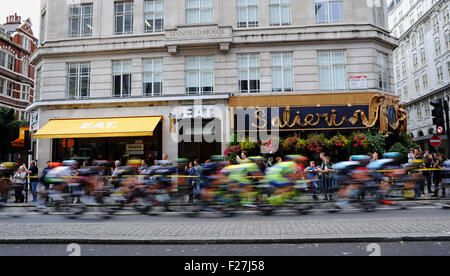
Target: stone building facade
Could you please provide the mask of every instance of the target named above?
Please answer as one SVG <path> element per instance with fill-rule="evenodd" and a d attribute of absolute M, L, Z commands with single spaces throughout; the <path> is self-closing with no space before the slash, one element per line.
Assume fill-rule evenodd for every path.
<path fill-rule="evenodd" d="M 196 0 L 73 1 L 41 0 L 41 45 L 32 58 L 32 63 L 36 68 L 38 90 L 34 102 L 28 109 L 36 119 L 31 126 L 36 138 L 36 157 L 41 167 L 47 160 L 85 156 L 93 158 L 114 159 L 131 156 L 126 149 L 136 144 L 145 158 L 150 154 L 159 157 L 166 152 L 171 160 L 178 156 L 205 159 L 207 155 L 223 153 L 227 138 L 235 129 L 232 110 L 239 107 L 285 107 L 291 103 L 296 107 L 312 108 L 328 106 L 330 114 L 336 101 L 343 108 L 342 115 L 351 116 L 345 109 L 357 105 L 369 105 L 374 97 L 384 95 L 391 102 L 395 101 L 392 54 L 397 42 L 387 31 L 387 15 L 384 3 L 376 1 L 344 0 L 340 1 L 296 0 Z M 158 116 L 162 118 L 152 138 L 133 137 L 96 140 L 85 138 L 64 139 L 64 135 L 44 133 L 49 122 L 55 119 L 136 117 L 137 116 Z M 218 143 L 203 143 L 198 128 L 205 130 L 212 119 L 217 119 L 220 127 L 206 131 L 220 138 Z M 174 138 L 174 125 L 189 123 L 194 127 L 186 133 L 195 141 L 180 141 Z M 98 147 L 98 143 L 122 145 L 112 152 Z"/>

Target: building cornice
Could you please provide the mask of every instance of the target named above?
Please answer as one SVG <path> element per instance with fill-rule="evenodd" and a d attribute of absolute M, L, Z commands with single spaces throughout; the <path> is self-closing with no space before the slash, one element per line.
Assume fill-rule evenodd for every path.
<path fill-rule="evenodd" d="M 296 42 L 317 42 L 361 40 L 373 39 L 393 49 L 397 46 L 397 40 L 393 37 L 385 30 L 377 26 L 370 24 L 334 24 L 332 25 L 318 25 L 299 27 L 268 28 L 248 29 L 232 29 L 231 36 L 225 35 L 224 37 L 216 36 L 210 38 L 206 37 L 201 37 L 195 40 L 171 39 L 166 39 L 166 32 L 158 34 L 146 34 L 138 35 L 75 39 L 67 39 L 55 41 L 48 41 L 31 56 L 31 64 L 35 65 L 39 63 L 41 59 L 49 56 L 53 57 L 91 53 L 95 54 L 120 53 L 146 51 L 166 51 L 170 47 L 186 48 L 208 46 L 213 46 L 221 48 L 222 44 L 227 43 L 232 45 L 249 44 L 279 43 Z M 219 28 L 230 28 L 228 27 L 222 27 L 215 25 Z"/>
<path fill-rule="evenodd" d="M 406 103 L 406 106 L 410 106 L 416 104 L 416 103 L 421 101 L 425 99 L 433 96 L 434 95 L 446 90 L 450 89 L 450 84 L 448 84 L 438 89 L 428 93 L 424 95 L 414 99 Z"/>
<path fill-rule="evenodd" d="M 191 101 L 216 100 L 227 100 L 230 98 L 230 94 L 216 94 L 212 95 L 204 95 L 194 96 L 180 95 L 157 97 L 141 97 L 119 98 L 98 98 L 79 100 L 63 100 L 65 99 L 42 101 L 33 103 L 27 107 L 26 111 L 30 112 L 43 107 L 56 107 L 61 106 L 70 107 L 74 108 L 78 106 L 95 106 L 102 107 L 100 106 L 108 107 L 122 105 L 137 104 L 146 105 L 150 105 L 155 104 L 159 102 L 173 102 Z"/>

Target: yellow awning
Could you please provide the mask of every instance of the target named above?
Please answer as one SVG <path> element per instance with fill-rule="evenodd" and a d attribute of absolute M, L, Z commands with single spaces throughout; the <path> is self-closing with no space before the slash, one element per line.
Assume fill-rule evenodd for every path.
<path fill-rule="evenodd" d="M 55 119 L 51 120 L 34 135 L 34 138 L 40 139 L 63 138 L 89 138 L 122 137 L 147 136 L 152 136 L 154 131 L 158 124 L 163 118 L 162 116 L 155 116 L 151 117 L 125 117 L 115 118 L 63 119 Z"/>

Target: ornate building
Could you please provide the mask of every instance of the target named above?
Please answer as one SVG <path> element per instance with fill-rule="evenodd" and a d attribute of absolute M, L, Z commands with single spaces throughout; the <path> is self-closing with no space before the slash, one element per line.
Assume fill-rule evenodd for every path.
<path fill-rule="evenodd" d="M 279 117 L 300 123 L 284 130 L 278 123 L 278 133 L 366 129 L 371 126 L 380 110 L 397 110 L 393 82 L 392 53 L 397 41 L 387 32 L 387 16 L 384 1 L 336 0 L 147 0 L 122 1 L 102 0 L 72 3 L 56 0 L 41 0 L 41 46 L 31 59 L 37 69 L 37 97 L 28 110 L 36 117 L 31 126 L 37 141 L 37 158 L 41 167 L 47 160 L 67 158 L 83 158 L 87 160 L 98 158 L 113 160 L 131 157 L 160 156 L 166 152 L 172 160 L 177 156 L 204 159 L 213 154 L 222 153 L 231 132 L 250 132 L 251 123 L 234 120 L 243 112 L 258 118 L 257 128 Z M 145 116 L 147 129 L 138 130 L 132 119 Z M 383 96 L 386 103 L 370 108 L 371 103 Z M 391 111 L 391 125 L 395 128 L 397 113 Z M 260 108 L 279 109 L 269 114 L 256 110 Z M 217 139 L 210 141 L 205 138 L 205 133 Z M 292 117 L 286 118 L 288 108 Z M 125 126 L 135 126 L 126 131 Z M 294 119 L 298 111 L 300 119 Z"/>
<path fill-rule="evenodd" d="M 401 100 L 406 106 L 408 113 L 408 132 L 413 136 L 415 141 L 425 150 L 436 151 L 429 143 L 429 139 L 437 131 L 433 126 L 430 101 L 442 98 L 446 99 L 449 95 L 450 83 L 450 9 L 448 0 L 415 0 L 411 1 L 401 0 L 395 0 L 390 3 L 389 10 L 389 23 L 392 34 L 399 39 L 399 45 L 394 51 L 395 89 Z M 440 149 L 448 154 L 448 137 L 444 134 Z"/>
<path fill-rule="evenodd" d="M 30 62 L 30 56 L 37 49 L 36 39 L 33 35 L 31 20 L 27 19 L 22 25 L 21 17 L 16 15 L 7 16 L 6 23 L 0 26 L 0 106 L 16 110 L 16 119 L 26 121 L 30 118 L 25 112 L 26 107 L 33 102 L 34 82 L 34 67 Z"/>

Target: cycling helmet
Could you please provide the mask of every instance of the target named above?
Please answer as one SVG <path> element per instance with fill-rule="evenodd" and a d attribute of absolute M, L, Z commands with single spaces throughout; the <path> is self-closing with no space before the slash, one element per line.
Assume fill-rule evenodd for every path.
<path fill-rule="evenodd" d="M 66 160 L 62 162 L 63 166 L 72 166 L 77 165 L 79 164 L 77 160 Z"/>
<path fill-rule="evenodd" d="M 79 176 L 92 176 L 100 174 L 97 168 L 97 167 L 90 167 L 86 168 L 78 169 L 77 172 Z"/>
<path fill-rule="evenodd" d="M 383 156 L 386 158 L 391 158 L 391 159 L 395 158 L 399 158 L 401 156 L 400 153 L 396 152 L 387 152 L 389 153 L 385 153 Z"/>
<path fill-rule="evenodd" d="M 366 155 L 352 155 L 351 158 L 352 161 L 366 162 L 370 162 L 370 157 Z"/>

